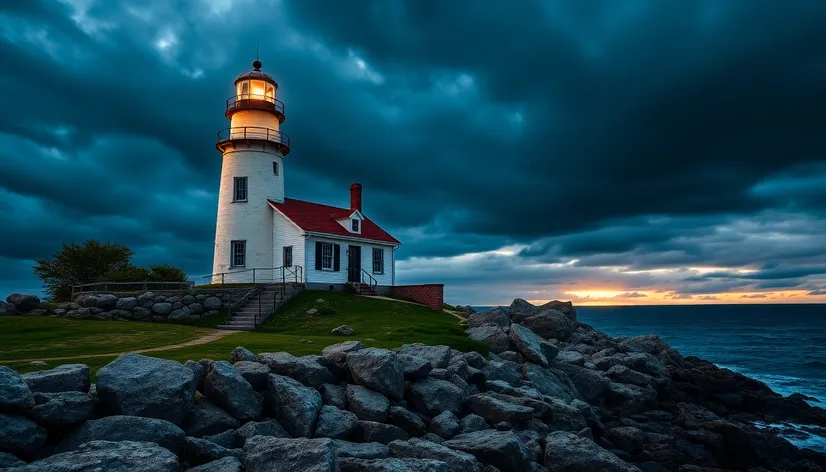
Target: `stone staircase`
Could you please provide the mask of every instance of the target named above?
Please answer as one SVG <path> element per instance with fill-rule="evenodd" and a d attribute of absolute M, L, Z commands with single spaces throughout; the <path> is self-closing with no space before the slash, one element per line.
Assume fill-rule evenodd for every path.
<path fill-rule="evenodd" d="M 282 295 L 282 284 L 263 285 L 257 294 L 253 294 L 245 303 L 233 311 L 229 320 L 222 324 L 217 326 L 218 329 L 241 331 L 254 331 L 262 323 L 271 316 L 278 307 L 298 294 L 304 288 L 303 284 L 288 283 L 284 288 L 284 292 Z M 259 311 L 259 299 L 260 301 L 260 314 Z M 256 315 L 258 323 L 256 325 Z"/>

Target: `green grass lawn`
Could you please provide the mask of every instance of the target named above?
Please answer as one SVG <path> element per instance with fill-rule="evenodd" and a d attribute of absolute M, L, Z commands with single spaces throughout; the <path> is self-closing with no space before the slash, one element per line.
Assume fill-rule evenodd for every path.
<path fill-rule="evenodd" d="M 407 343 L 444 344 L 462 351 L 475 350 L 487 354 L 487 345 L 468 338 L 458 320 L 450 314 L 434 311 L 420 305 L 358 296 L 349 293 L 306 290 L 280 308 L 258 331 L 235 333 L 207 344 L 147 353 L 148 355 L 181 361 L 203 359 L 228 359 L 231 351 L 237 346 L 243 346 L 257 353 L 285 351 L 298 355 L 319 354 L 325 346 L 349 339 L 359 340 L 367 346 L 393 348 Z M 0 317 L 0 363 L 24 372 L 43 369 L 29 365 L 25 359 L 112 353 L 179 343 L 198 338 L 212 331 L 205 328 L 171 324 L 28 317 Z M 86 363 L 95 371 L 112 360 L 115 356 L 48 361 L 50 366 L 66 363 Z M 329 335 L 332 329 L 344 323 L 355 329 L 355 335 L 347 338 Z M 311 308 L 318 310 L 317 314 L 307 315 Z M 320 297 L 324 303 L 316 302 Z"/>

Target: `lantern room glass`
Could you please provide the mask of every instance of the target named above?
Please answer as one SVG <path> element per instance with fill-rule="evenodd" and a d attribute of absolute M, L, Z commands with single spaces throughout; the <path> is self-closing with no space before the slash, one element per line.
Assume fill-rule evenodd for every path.
<path fill-rule="evenodd" d="M 245 80 L 237 83 L 237 100 L 255 100 L 266 101 L 271 103 L 275 103 L 275 95 L 273 85 L 268 82 L 261 80 Z"/>

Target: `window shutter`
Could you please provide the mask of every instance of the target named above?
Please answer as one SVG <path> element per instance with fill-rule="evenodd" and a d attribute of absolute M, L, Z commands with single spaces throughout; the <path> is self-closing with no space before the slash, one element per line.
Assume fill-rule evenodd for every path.
<path fill-rule="evenodd" d="M 322 270 L 322 244 L 320 241 L 316 241 L 315 248 L 315 269 L 318 270 Z"/>
<path fill-rule="evenodd" d="M 334 271 L 340 271 L 340 245 L 335 243 L 334 248 Z"/>

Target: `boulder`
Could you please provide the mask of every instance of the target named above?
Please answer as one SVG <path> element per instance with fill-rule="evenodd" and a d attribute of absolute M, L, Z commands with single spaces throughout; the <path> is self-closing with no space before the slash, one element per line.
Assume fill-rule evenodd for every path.
<path fill-rule="evenodd" d="M 355 383 L 365 386 L 382 394 L 392 399 L 401 399 L 404 392 L 404 374 L 395 353 L 386 349 L 368 348 L 355 352 L 351 352 L 346 355 L 346 361 Z"/>
<path fill-rule="evenodd" d="M 539 311 L 539 308 L 521 298 L 515 298 L 512 302 L 507 311 L 507 312 L 513 323 L 518 323 L 527 317 L 534 315 Z"/>
<path fill-rule="evenodd" d="M 232 362 L 235 363 L 243 361 L 257 362 L 258 360 L 257 356 L 253 353 L 247 349 L 241 346 L 235 347 L 232 352 L 230 357 Z"/>
<path fill-rule="evenodd" d="M 251 384 L 227 361 L 218 361 L 213 363 L 213 367 L 204 380 L 204 394 L 214 403 L 242 422 L 261 418 L 263 411 L 263 404 L 262 399 L 254 390 Z"/>
<path fill-rule="evenodd" d="M 5 470 L 9 469 L 13 467 L 20 467 L 28 465 L 16 456 L 12 454 L 4 452 L 0 452 L 0 470 Z M 0 302 L 0 305 L 4 303 L 6 302 Z"/>
<path fill-rule="evenodd" d="M 364 443 L 357 443 L 341 440 L 334 440 L 338 458 L 346 457 L 350 457 L 366 459 L 371 459 L 384 458 L 388 457 L 388 449 L 386 445 L 374 442 Z"/>
<path fill-rule="evenodd" d="M 26 383 L 16 371 L 4 366 L 0 366 L 0 411 L 24 411 L 34 406 L 35 402 L 31 391 Z"/>
<path fill-rule="evenodd" d="M 467 398 L 467 403 L 474 412 L 482 417 L 488 422 L 492 424 L 502 422 L 517 423 L 529 420 L 533 417 L 534 411 L 532 408 L 511 403 L 504 401 L 486 394 L 477 394 Z"/>
<path fill-rule="evenodd" d="M 30 417 L 40 424 L 48 426 L 67 426 L 83 423 L 94 416 L 94 399 L 88 394 L 75 391 L 48 393 L 39 393 L 35 395 L 36 404 L 31 410 Z"/>
<path fill-rule="evenodd" d="M 41 302 L 37 296 L 17 293 L 12 293 L 6 298 L 6 302 L 15 306 L 20 313 L 26 313 L 39 308 Z"/>
<path fill-rule="evenodd" d="M 374 459 L 342 458 L 339 462 L 340 472 L 450 472 L 448 466 L 443 462 L 430 459 L 413 459 L 409 458 L 401 459 L 396 458 Z"/>
<path fill-rule="evenodd" d="M 548 361 L 543 350 L 542 345 L 543 340 L 532 331 L 526 327 L 516 324 L 512 324 L 510 328 L 510 337 L 514 344 L 524 356 L 528 360 L 544 367 L 548 367 Z"/>
<path fill-rule="evenodd" d="M 199 466 L 188 469 L 187 472 L 242 472 L 243 466 L 239 459 L 233 456 L 229 456 Z"/>
<path fill-rule="evenodd" d="M 469 366 L 477 369 L 481 369 L 487 362 L 487 361 L 482 355 L 474 351 L 461 354 L 461 357 L 467 362 Z"/>
<path fill-rule="evenodd" d="M 628 368 L 623 365 L 613 365 L 606 373 L 611 379 L 617 382 L 631 384 L 646 387 L 654 385 L 654 379 L 650 376 Z"/>
<path fill-rule="evenodd" d="M 82 444 L 92 441 L 104 440 L 113 441 L 135 441 L 155 443 L 177 454 L 182 452 L 186 435 L 183 430 L 174 424 L 160 419 L 131 416 L 116 415 L 88 421 L 71 431 L 55 448 L 56 453 L 77 450 Z"/>
<path fill-rule="evenodd" d="M 492 309 L 480 312 L 477 312 L 469 315 L 468 320 L 468 327 L 472 329 L 484 326 L 492 326 L 497 327 L 503 330 L 507 329 L 511 324 L 510 319 L 505 311 L 500 306 Z"/>
<path fill-rule="evenodd" d="M 577 314 L 575 309 L 570 301 L 565 302 L 554 300 L 546 303 L 539 307 L 540 310 L 544 310 L 551 309 L 559 311 L 563 313 L 566 317 L 572 321 L 577 321 Z"/>
<path fill-rule="evenodd" d="M 121 310 L 130 311 L 138 306 L 138 301 L 136 297 L 125 297 L 123 298 L 117 299 L 115 306 L 116 309 Z"/>
<path fill-rule="evenodd" d="M 466 433 L 480 431 L 487 429 L 490 429 L 490 427 L 482 417 L 478 415 L 471 413 L 462 418 L 460 422 L 460 433 Z"/>
<path fill-rule="evenodd" d="M 345 388 L 339 385 L 329 384 L 323 384 L 318 390 L 322 397 L 323 403 L 326 405 L 331 405 L 343 410 L 347 408 L 346 403 L 346 392 Z"/>
<path fill-rule="evenodd" d="M 502 381 L 511 385 L 518 385 L 521 379 L 520 373 L 509 364 L 505 362 L 493 361 L 489 361 L 482 369 L 482 371 L 485 375 L 486 380 L 495 381 L 497 380 Z M 535 364 L 526 364 L 530 366 Z"/>
<path fill-rule="evenodd" d="M 405 377 L 409 379 L 418 379 L 426 377 L 433 369 L 433 365 L 428 359 L 411 354 L 398 354 L 397 358 L 402 368 Z"/>
<path fill-rule="evenodd" d="M 333 406 L 326 405 L 322 407 L 317 420 L 313 437 L 324 437 L 336 439 L 348 439 L 352 434 L 355 429 L 358 420 L 357 416 L 353 412 L 339 409 Z"/>
<path fill-rule="evenodd" d="M 90 371 L 88 366 L 84 364 L 66 364 L 51 369 L 25 374 L 22 377 L 32 392 L 42 392 L 44 393 L 69 391 L 88 392 L 90 387 Z"/>
<path fill-rule="evenodd" d="M 369 421 L 358 421 L 355 429 L 353 435 L 354 440 L 360 442 L 377 442 L 383 444 L 387 444 L 394 440 L 405 440 L 409 439 L 409 435 L 405 431 L 398 427 L 392 425 Z"/>
<path fill-rule="evenodd" d="M 186 437 L 183 454 L 184 459 L 191 465 L 200 465 L 212 462 L 227 457 L 234 457 L 237 459 L 243 459 L 243 450 L 239 449 L 228 449 L 205 439 L 190 437 Z"/>
<path fill-rule="evenodd" d="M 630 426 L 622 426 L 608 429 L 605 433 L 605 438 L 620 449 L 632 455 L 639 453 L 642 449 L 646 440 L 646 433 L 638 428 Z"/>
<path fill-rule="evenodd" d="M 102 440 L 85 443 L 76 450 L 50 456 L 32 463 L 27 466 L 14 470 L 14 472 L 35 472 L 46 471 L 73 472 L 104 471 L 155 472 L 176 472 L 180 470 L 178 459 L 175 454 L 151 442 L 120 441 L 120 442 Z"/>
<path fill-rule="evenodd" d="M 402 429 L 410 436 L 419 437 L 425 435 L 427 426 L 423 420 L 419 416 L 403 407 L 397 406 L 393 406 L 389 409 L 387 422 Z"/>
<path fill-rule="evenodd" d="M 474 456 L 480 462 L 492 465 L 501 471 L 528 471 L 531 463 L 527 448 L 513 431 L 505 431 L 485 430 L 469 433 L 461 434 L 447 441 L 443 445 L 449 448 L 465 452 Z"/>
<path fill-rule="evenodd" d="M 648 410 L 656 404 L 657 396 L 657 392 L 650 388 L 629 384 L 613 382 L 609 382 L 606 394 L 608 402 L 622 409 L 627 413 L 637 413 Z"/>
<path fill-rule="evenodd" d="M 589 403 L 593 403 L 607 391 L 609 381 L 602 372 L 570 364 L 555 362 L 553 366 L 567 375 L 576 387 L 582 398 Z"/>
<path fill-rule="evenodd" d="M 230 449 L 234 448 L 241 443 L 238 440 L 238 436 L 235 430 L 227 430 L 223 432 L 213 435 L 204 436 L 203 438 L 221 446 Z M 251 422 L 246 424 L 251 424 L 255 422 Z"/>
<path fill-rule="evenodd" d="M 242 445 L 245 444 L 247 439 L 256 436 L 269 436 L 281 438 L 290 438 L 292 437 L 288 431 L 276 420 L 267 420 L 259 422 L 251 421 L 238 428 L 236 435 Z"/>
<path fill-rule="evenodd" d="M 432 364 L 433 368 L 447 368 L 451 358 L 451 350 L 449 346 L 443 345 L 431 346 L 419 343 L 407 344 L 400 347 L 398 353 L 403 354 L 417 356 L 426 359 Z"/>
<path fill-rule="evenodd" d="M 459 413 L 462 408 L 464 397 L 463 391 L 455 385 L 447 381 L 438 379 L 432 377 L 429 377 L 413 382 L 410 386 L 409 394 L 411 403 L 416 410 L 431 418 L 445 411 L 450 411 L 454 413 Z"/>
<path fill-rule="evenodd" d="M 262 390 L 266 389 L 267 380 L 270 370 L 267 366 L 256 361 L 237 361 L 232 365 L 244 379 L 251 385 L 254 390 Z"/>
<path fill-rule="evenodd" d="M 11 316 L 20 314 L 20 312 L 16 306 L 12 304 L 0 301 L 0 316 Z"/>
<path fill-rule="evenodd" d="M 224 305 L 221 299 L 215 296 L 211 296 L 203 300 L 203 305 L 206 310 L 215 310 L 219 309 Z"/>
<path fill-rule="evenodd" d="M 266 398 L 267 405 L 281 425 L 294 437 L 310 437 L 314 431 L 316 421 L 322 407 L 321 395 L 315 389 L 307 387 L 292 378 L 275 374 L 271 374 L 268 379 Z"/>
<path fill-rule="evenodd" d="M 400 458 L 433 459 L 443 462 L 447 464 L 451 472 L 479 472 L 480 468 L 476 459 L 473 455 L 452 449 L 436 443 L 435 443 L 414 438 L 408 441 L 393 441 L 388 444 L 389 453 L 393 457 Z"/>
<path fill-rule="evenodd" d="M 356 385 L 347 385 L 346 392 L 347 409 L 354 413 L 360 420 L 381 422 L 382 423 L 387 421 L 388 410 L 390 406 L 389 400 L 384 396 L 365 387 Z"/>
<path fill-rule="evenodd" d="M 42 428 L 27 418 L 20 416 L 4 414 L 0 413 L 0 452 L 7 452 L 26 459 L 32 458 L 39 452 L 46 442 L 47 434 L 46 430 Z"/>
<path fill-rule="evenodd" d="M 498 326 L 482 326 L 478 327 L 467 329 L 467 334 L 471 339 L 485 343 L 489 346 L 492 352 L 497 353 L 508 351 L 511 347 L 511 341 L 509 336 Z"/>
<path fill-rule="evenodd" d="M 329 345 L 322 350 L 322 355 L 329 360 L 338 364 L 342 364 L 346 362 L 346 357 L 347 353 L 354 352 L 364 349 L 366 347 L 359 341 L 345 341 L 345 342 Z"/>
<path fill-rule="evenodd" d="M 100 369 L 97 374 L 97 392 L 103 406 L 113 414 L 141 416 L 163 419 L 179 424 L 186 418 L 192 405 L 195 389 L 195 377 L 192 370 L 174 361 L 143 356 L 135 354 L 125 354 Z"/>
<path fill-rule="evenodd" d="M 638 468 L 623 461 L 614 454 L 600 447 L 590 439 L 566 431 L 556 431 L 547 436 L 544 458 L 544 463 L 550 472 L 587 471 L 624 472 L 640 472 Z"/>
<path fill-rule="evenodd" d="M 356 332 L 352 327 L 345 325 L 341 325 L 331 330 L 331 335 L 342 336 L 351 336 Z"/>
<path fill-rule="evenodd" d="M 214 404 L 205 397 L 198 397 L 194 401 L 190 411 L 181 427 L 185 431 L 188 436 L 199 437 L 218 434 L 228 430 L 235 429 L 240 426 L 240 422 L 228 413 Z"/>
<path fill-rule="evenodd" d="M 173 309 L 173 304 L 166 302 L 162 302 L 158 303 L 154 303 L 151 307 L 152 313 L 162 316 L 166 316 L 170 314 Z"/>
<path fill-rule="evenodd" d="M 114 295 L 110 294 L 102 294 L 97 296 L 97 301 L 96 306 L 102 310 L 107 311 L 115 309 L 118 301 L 118 297 Z"/>
<path fill-rule="evenodd" d="M 310 356 L 297 357 L 285 352 L 279 352 L 275 353 L 263 353 L 258 356 L 259 361 L 268 366 L 272 373 L 290 377 L 298 381 L 307 386 L 317 388 L 326 383 L 334 384 L 338 382 L 338 378 L 324 365 L 319 362 L 320 359 L 326 362 L 325 357 Z"/>
<path fill-rule="evenodd" d="M 573 322 L 561 312 L 553 309 L 544 310 L 537 314 L 524 319 L 521 324 L 543 338 L 550 339 L 565 340 L 574 332 L 575 326 Z"/>
<path fill-rule="evenodd" d="M 556 359 L 559 362 L 561 362 L 581 366 L 583 366 L 586 360 L 584 355 L 579 352 L 571 350 L 564 350 L 560 351 Z"/>
<path fill-rule="evenodd" d="M 303 438 L 291 439 L 260 436 L 255 436 L 248 439 L 244 447 L 246 455 L 244 460 L 245 472 L 295 471 L 300 472 L 339 472 L 338 461 L 335 444 L 329 439 L 309 439 Z"/>
<path fill-rule="evenodd" d="M 438 415 L 431 420 L 427 431 L 434 434 L 442 438 L 448 439 L 456 435 L 459 431 L 459 419 L 452 411 L 445 411 Z"/>

